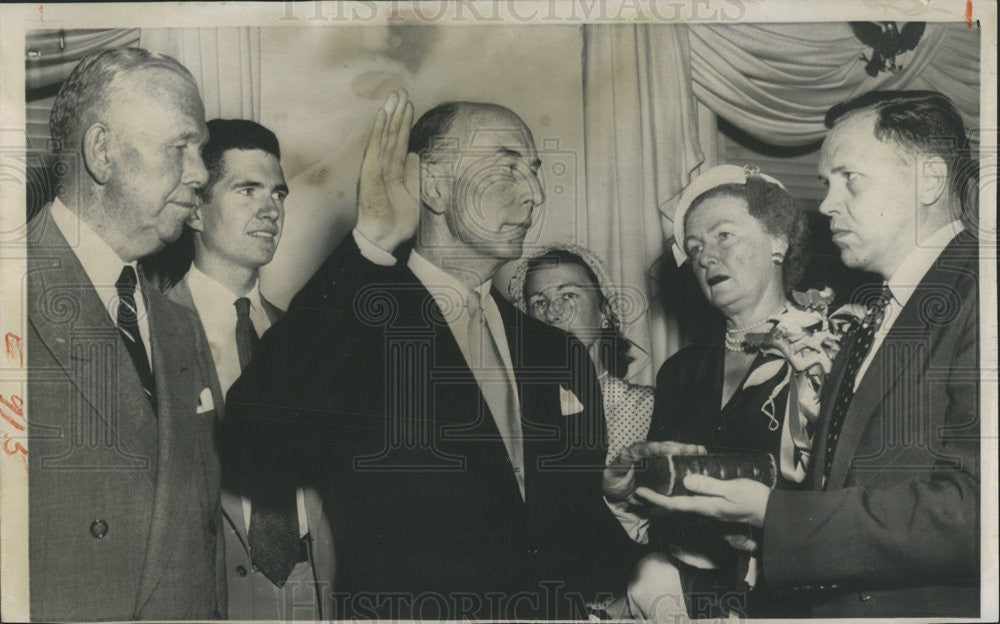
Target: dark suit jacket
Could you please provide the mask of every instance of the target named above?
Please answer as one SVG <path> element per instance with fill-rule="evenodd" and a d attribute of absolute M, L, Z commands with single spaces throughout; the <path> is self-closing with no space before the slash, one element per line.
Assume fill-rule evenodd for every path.
<path fill-rule="evenodd" d="M 579 615 L 580 602 L 567 599 L 567 591 L 589 592 L 628 570 L 636 558 L 634 547 L 601 498 L 600 479 L 606 448 L 600 388 L 585 348 L 564 333 L 526 317 L 493 292 L 503 318 L 518 385 L 525 437 L 526 502 L 522 500 L 501 438 L 475 380 L 433 298 L 404 263 L 382 268 L 365 260 L 349 235 L 294 299 L 286 316 L 265 335 L 253 363 L 228 393 L 229 422 L 239 427 L 232 434 L 254 448 L 257 462 L 274 462 L 284 474 L 317 483 L 324 490 L 337 550 L 338 611 L 333 616 L 493 617 Z M 559 386 L 576 394 L 585 409 L 563 416 Z"/>
<path fill-rule="evenodd" d="M 242 480 L 234 483 L 223 483 L 221 502 L 225 530 L 226 576 L 230 608 L 229 616 L 234 619 L 260 619 L 259 614 L 272 612 L 280 619 L 302 619 L 303 614 L 310 613 L 312 617 L 318 618 L 332 612 L 332 604 L 335 568 L 332 535 L 329 524 L 323 512 L 322 501 L 314 488 L 305 488 L 304 495 L 307 520 L 312 547 L 310 551 L 312 569 L 309 573 L 315 581 L 320 610 L 318 614 L 310 608 L 310 603 L 299 604 L 295 601 L 306 592 L 290 584 L 281 590 L 264 584 L 270 582 L 247 573 L 252 567 L 252 563 L 242 502 Z M 197 313 L 186 275 L 166 293 L 169 299 Z M 224 418 L 224 397 L 210 350 L 206 350 L 207 360 L 202 364 L 210 373 L 211 385 L 220 418 Z M 270 321 L 275 324 L 284 312 L 262 297 L 261 303 Z M 199 322 L 199 331 L 207 344 L 203 328 Z M 274 599 L 269 605 L 265 599 L 269 595 Z M 238 479 L 248 475 L 230 475 Z M 257 591 L 262 584 L 265 590 Z"/>
<path fill-rule="evenodd" d="M 872 361 L 853 398 L 835 449 L 828 484 L 822 485 L 827 433 L 834 395 L 843 380 L 846 357 L 838 358 L 824 390 L 811 491 L 774 491 L 770 498 L 765 517 L 762 560 L 766 585 L 773 591 L 790 590 L 808 597 L 814 617 L 977 617 L 979 613 L 979 533 L 980 459 L 978 328 L 978 248 L 976 239 L 962 233 L 941 254 L 901 312 Z"/>
<path fill-rule="evenodd" d="M 29 552 L 31 615 L 33 620 L 209 619 L 226 613 L 219 501 L 219 464 L 212 443 L 214 411 L 199 412 L 199 397 L 208 398 L 208 378 L 196 355 L 206 350 L 192 313 L 168 301 L 139 272 L 149 317 L 152 363 L 160 407 L 155 416 L 119 334 L 83 269 L 45 207 L 30 223 L 27 286 L 28 325 L 29 493 Z"/>

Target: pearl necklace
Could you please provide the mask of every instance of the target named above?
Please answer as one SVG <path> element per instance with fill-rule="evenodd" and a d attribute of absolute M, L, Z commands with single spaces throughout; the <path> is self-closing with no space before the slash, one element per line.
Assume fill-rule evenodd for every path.
<path fill-rule="evenodd" d="M 724 345 L 727 350 L 734 352 L 738 352 L 742 353 L 745 352 L 745 344 L 742 340 L 736 341 L 727 336 L 724 341 Z"/>
<path fill-rule="evenodd" d="M 724 345 L 727 350 L 734 352 L 746 352 L 746 345 L 742 339 L 742 335 L 748 332 L 749 330 L 767 323 L 774 314 L 772 314 L 767 317 L 756 321 L 742 327 L 727 329 L 724 342 Z"/>
<path fill-rule="evenodd" d="M 769 321 L 769 318 L 775 315 L 771 314 L 767 318 L 761 319 L 751 324 L 742 327 L 729 329 L 725 330 L 727 335 L 734 334 L 741 334 L 745 333 L 750 329 L 757 327 Z"/>

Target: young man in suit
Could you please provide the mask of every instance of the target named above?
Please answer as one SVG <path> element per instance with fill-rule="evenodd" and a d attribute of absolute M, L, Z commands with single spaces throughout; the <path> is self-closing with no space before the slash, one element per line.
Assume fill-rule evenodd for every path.
<path fill-rule="evenodd" d="M 828 218 L 844 264 L 877 273 L 885 280 L 860 328 L 846 339 L 824 384 L 809 488 L 804 491 L 774 491 L 749 480 L 719 481 L 705 477 L 687 477 L 686 487 L 705 496 L 665 498 L 642 488 L 636 493 L 669 510 L 694 512 L 762 527 L 763 586 L 772 594 L 791 593 L 810 606 L 812 617 L 978 617 L 980 601 L 980 457 L 978 327 L 978 240 L 961 226 L 976 210 L 976 166 L 969 156 L 963 122 L 949 99 L 937 92 L 891 91 L 870 93 L 832 108 L 826 117 L 830 131 L 821 149 L 820 176 L 829 189 L 820 210 Z M 758 546 L 743 540 L 744 549 Z"/>
<path fill-rule="evenodd" d="M 609 580 L 636 560 L 632 544 L 601 497 L 599 478 L 606 448 L 599 384 L 584 347 L 566 334 L 519 313 L 489 283 L 499 266 L 521 255 L 525 234 L 544 195 L 538 176 L 540 161 L 530 132 L 518 115 L 498 105 L 459 102 L 441 105 L 424 114 L 409 133 L 413 106 L 394 93 L 379 114 L 362 166 L 357 225 L 292 302 L 287 315 L 263 338 L 258 356 L 230 392 L 231 435 L 254 448 L 254 462 L 276 466 L 272 472 L 322 487 L 338 550 L 336 617 L 451 618 L 580 617 L 583 600 L 599 589 L 614 590 Z"/>
<path fill-rule="evenodd" d="M 199 364 L 207 350 L 193 314 L 159 294 L 137 267 L 137 261 L 176 239 L 195 208 L 197 190 L 208 178 L 199 151 L 206 138 L 203 107 L 193 76 L 174 59 L 136 48 L 116 48 L 85 56 L 62 86 L 51 111 L 51 132 L 60 149 L 62 181 L 57 197 L 29 223 L 28 303 L 29 543 L 31 619 L 36 620 L 212 619 L 226 615 L 219 499 L 219 467 L 212 436 L 215 415 L 208 373 Z"/>
<path fill-rule="evenodd" d="M 210 177 L 197 194 L 201 201 L 187 222 L 194 254 L 191 268 L 168 293 L 168 298 L 198 313 L 211 353 L 210 369 L 214 371 L 213 386 L 220 401 L 252 357 L 258 339 L 282 313 L 260 291 L 259 269 L 271 260 L 279 242 L 284 219 L 284 201 L 288 191 L 280 162 L 280 145 L 274 133 L 254 121 L 217 119 L 207 122 L 209 137 L 201 152 Z M 226 572 L 230 618 L 240 620 L 323 620 L 332 595 L 333 551 L 331 533 L 315 491 L 299 488 L 277 493 L 277 501 L 246 497 L 244 482 L 256 477 L 251 474 L 232 474 L 225 470 L 222 494 L 222 507 L 226 530 Z"/>

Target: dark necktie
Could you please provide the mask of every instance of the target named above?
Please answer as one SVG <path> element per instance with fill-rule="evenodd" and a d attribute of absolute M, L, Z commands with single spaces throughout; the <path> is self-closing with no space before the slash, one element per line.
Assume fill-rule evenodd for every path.
<path fill-rule="evenodd" d="M 119 299 L 117 314 L 117 327 L 138 374 L 144 392 L 152 407 L 155 415 L 157 407 L 155 387 L 155 379 L 152 373 L 147 353 L 138 325 L 138 314 L 135 296 L 137 277 L 135 270 L 131 265 L 125 265 L 122 270 L 118 279 L 115 284 Z"/>
<path fill-rule="evenodd" d="M 268 473 L 257 476 L 251 500 L 251 516 L 248 534 L 248 539 L 254 566 L 279 588 L 284 586 L 290 573 L 300 558 L 301 541 L 299 530 L 295 488 L 281 483 Z M 236 335 L 237 349 L 241 370 L 245 369 L 251 360 L 258 341 L 258 336 L 250 318 L 250 299 L 243 297 L 234 301 L 237 312 Z"/>
<path fill-rule="evenodd" d="M 239 362 L 241 371 L 247 367 L 253 356 L 259 338 L 250 316 L 251 301 L 245 297 L 241 297 L 234 302 L 237 313 L 237 318 L 235 334 Z"/>
<path fill-rule="evenodd" d="M 830 426 L 827 435 L 823 485 L 828 480 L 838 439 L 855 392 L 856 378 L 861 365 L 869 354 L 877 331 L 883 321 L 886 309 L 892 297 L 888 285 L 883 285 L 880 296 L 867 313 L 856 333 L 848 358 L 844 375 L 838 390 L 831 413 Z"/>

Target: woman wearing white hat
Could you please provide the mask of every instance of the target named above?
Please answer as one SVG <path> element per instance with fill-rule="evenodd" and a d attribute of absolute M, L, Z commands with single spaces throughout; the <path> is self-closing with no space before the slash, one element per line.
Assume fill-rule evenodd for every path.
<path fill-rule="evenodd" d="M 628 371 L 638 349 L 623 333 L 623 324 L 629 303 L 610 278 L 602 262 L 590 251 L 576 245 L 553 243 L 521 263 L 510 280 L 509 291 L 516 305 L 527 314 L 570 333 L 587 346 L 601 384 L 608 437 L 608 462 L 616 458 L 622 449 L 647 437 L 654 396 L 653 387 L 629 383 Z"/>
<path fill-rule="evenodd" d="M 807 219 L 780 182 L 751 168 L 725 164 L 703 173 L 682 194 L 674 220 L 677 261 L 689 260 L 704 296 L 725 318 L 727 330 L 712 343 L 690 345 L 665 362 L 657 377 L 655 406 L 648 440 L 702 444 L 711 454 L 771 454 L 780 470 L 777 487 L 796 487 L 804 478 L 811 446 L 807 429 L 794 406 L 789 406 L 789 375 L 775 374 L 784 364 L 779 356 L 763 353 L 745 341 L 747 335 L 771 330 L 771 319 L 786 309 L 792 289 L 803 276 Z M 633 615 L 657 618 L 686 607 L 690 617 L 720 617 L 746 614 L 756 565 L 751 558 L 730 546 L 724 538 L 733 528 L 667 516 L 650 530 L 650 541 L 661 540 L 662 553 L 643 561 L 628 595 Z M 623 471 L 606 473 L 605 484 L 609 497 L 632 497 L 635 480 Z M 620 467 L 650 450 L 630 449 L 623 453 Z"/>

